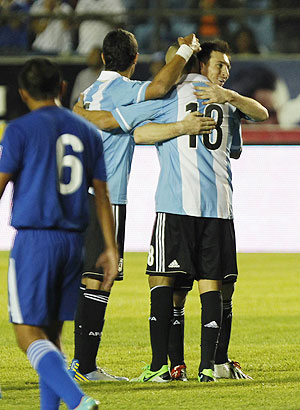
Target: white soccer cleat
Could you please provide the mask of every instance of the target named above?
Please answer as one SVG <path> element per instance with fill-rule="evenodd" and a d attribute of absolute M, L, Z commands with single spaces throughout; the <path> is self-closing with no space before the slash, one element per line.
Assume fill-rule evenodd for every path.
<path fill-rule="evenodd" d="M 106 372 L 102 369 L 101 368 L 97 368 L 97 369 L 87 374 L 84 374 L 84 377 L 90 381 L 129 381 L 129 379 L 125 377 L 115 376 L 110 374 Z"/>
<path fill-rule="evenodd" d="M 221 364 L 215 364 L 214 367 L 214 374 L 215 378 L 236 379 L 243 379 L 254 380 L 249 376 L 243 372 L 239 363 L 239 362 L 234 361 L 230 360 L 228 362 Z"/>

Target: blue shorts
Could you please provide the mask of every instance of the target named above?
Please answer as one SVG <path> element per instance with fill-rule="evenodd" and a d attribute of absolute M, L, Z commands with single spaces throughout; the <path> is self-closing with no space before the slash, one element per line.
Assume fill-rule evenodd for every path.
<path fill-rule="evenodd" d="M 47 326 L 53 321 L 74 320 L 80 282 L 83 256 L 83 237 L 82 233 L 57 230 L 26 230 L 18 230 L 10 257 L 8 275 L 9 310 L 11 323 L 41 326 Z"/>

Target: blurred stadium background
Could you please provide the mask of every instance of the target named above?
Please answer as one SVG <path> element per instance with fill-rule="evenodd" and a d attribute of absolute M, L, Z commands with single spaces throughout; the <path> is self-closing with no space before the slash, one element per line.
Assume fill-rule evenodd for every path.
<path fill-rule="evenodd" d="M 233 163 L 234 185 L 234 202 L 238 252 L 300 252 L 299 230 L 300 226 L 299 200 L 300 194 L 299 173 L 300 135 L 300 5 L 298 0 L 285 0 L 284 4 L 278 0 L 60 0 L 0 0 L 0 139 L 6 123 L 28 111 L 18 96 L 17 77 L 19 69 L 27 59 L 33 56 L 47 56 L 60 64 L 69 89 L 61 102 L 67 107 L 72 106 L 72 93 L 77 75 L 92 64 L 89 58 L 91 50 L 102 45 L 103 38 L 109 30 L 118 27 L 127 29 L 135 34 L 139 43 L 139 61 L 133 79 L 150 80 L 163 63 L 163 55 L 167 47 L 179 37 L 195 32 L 202 42 L 210 39 L 221 38 L 228 41 L 233 51 L 231 76 L 226 86 L 260 101 L 269 109 L 270 120 L 263 124 L 243 124 L 244 152 L 240 160 Z M 147 251 L 154 217 L 154 197 L 158 166 L 154 147 L 138 147 L 135 155 L 129 189 L 129 196 L 126 251 Z M 0 250 L 10 249 L 14 231 L 8 226 L 11 191 L 9 186 L 0 207 Z M 100 68 L 92 66 L 95 72 Z"/>

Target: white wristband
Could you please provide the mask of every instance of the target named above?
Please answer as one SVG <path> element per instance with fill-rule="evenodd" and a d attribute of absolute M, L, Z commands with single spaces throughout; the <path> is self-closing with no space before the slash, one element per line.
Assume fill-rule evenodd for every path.
<path fill-rule="evenodd" d="M 189 60 L 193 53 L 193 51 L 188 45 L 184 44 L 182 45 L 181 45 L 176 53 L 176 54 L 180 56 L 186 60 L 186 63 Z"/>

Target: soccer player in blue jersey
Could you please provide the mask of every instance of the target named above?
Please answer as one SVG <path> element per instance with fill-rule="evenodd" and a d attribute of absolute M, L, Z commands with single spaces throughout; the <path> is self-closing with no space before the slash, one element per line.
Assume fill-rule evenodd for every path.
<path fill-rule="evenodd" d="M 165 141 L 162 124 L 147 124 L 135 130 L 135 140 L 139 143 L 155 143 L 161 138 L 163 142 L 156 144 L 161 167 L 156 197 L 157 216 L 154 227 L 147 268 L 151 293 L 150 331 L 152 351 L 152 362 L 136 381 L 170 381 L 170 376 L 167 364 L 169 333 L 169 326 L 172 316 L 173 289 L 177 289 L 178 307 L 183 308 L 187 288 L 191 279 L 197 279 L 202 306 L 201 359 L 199 370 L 199 382 L 207 382 L 215 380 L 213 374 L 216 348 L 222 321 L 222 312 L 224 319 L 216 359 L 219 366 L 215 370 L 218 377 L 232 377 L 237 378 L 245 376 L 236 364 L 228 360 L 227 354 L 231 322 L 231 299 L 237 274 L 235 239 L 233 223 L 230 156 L 238 158 L 241 150 L 240 119 L 246 115 L 257 121 L 264 121 L 268 116 L 267 110 L 254 100 L 242 96 L 229 90 L 223 91 L 222 87 L 229 75 L 230 65 L 229 46 L 224 42 L 203 43 L 194 68 L 164 100 L 143 103 L 132 106 L 118 108 L 118 112 L 113 114 L 118 120 L 124 130 L 134 126 L 139 121 L 138 112 L 148 111 L 149 117 L 153 116 L 155 122 L 165 123 L 182 119 L 189 111 L 200 111 L 206 116 L 212 116 L 216 122 L 216 128 L 211 135 L 187 135 Z M 197 100 L 193 88 L 195 82 L 200 83 Z M 183 351 L 176 355 L 182 355 L 182 363 L 177 363 L 184 368 Z M 224 297 L 223 307 L 221 289 Z"/>
<path fill-rule="evenodd" d="M 25 352 L 31 364 L 39 376 L 41 409 L 58 410 L 61 398 L 70 409 L 87 410 L 98 410 L 97 402 L 84 394 L 68 373 L 61 347 L 60 339 L 64 320 L 74 320 L 80 278 L 83 250 L 83 233 L 88 223 L 88 188 L 93 185 L 96 206 L 106 245 L 97 262 L 104 270 L 103 289 L 110 288 L 117 274 L 118 254 L 115 242 L 113 217 L 106 182 L 106 173 L 102 141 L 96 128 L 68 110 L 57 106 L 56 102 L 63 84 L 60 71 L 56 65 L 43 57 L 28 61 L 20 72 L 19 79 L 20 95 L 32 112 L 10 123 L 4 133 L 0 165 L 0 198 L 9 180 L 14 183 L 12 222 L 17 231 L 9 262 L 8 280 L 10 320 L 13 324 L 19 347 Z"/>
<path fill-rule="evenodd" d="M 117 29 L 110 32 L 104 39 L 102 56 L 105 67 L 99 77 L 84 93 L 84 106 L 91 113 L 87 118 L 94 122 L 92 110 L 112 110 L 121 105 L 126 105 L 160 97 L 166 94 L 176 81 L 183 67 L 194 52 L 199 50 L 199 44 L 194 35 L 178 39 L 180 46 L 176 55 L 157 75 L 152 82 L 131 81 L 130 79 L 134 72 L 138 57 L 138 45 L 133 34 L 121 29 Z M 95 240 L 99 230 L 96 219 L 92 216 L 86 235 L 86 246 L 87 252 L 83 272 L 83 278 L 75 322 L 75 351 L 70 370 L 76 379 L 87 381 L 91 380 L 114 381 L 127 379 L 109 375 L 96 365 L 96 359 L 104 323 L 105 313 L 109 298 L 110 290 L 104 290 L 101 282 L 103 274 L 101 270 L 95 267 L 96 256 L 102 241 Z M 121 129 L 108 132 L 100 131 L 103 142 L 110 196 L 113 207 L 116 230 L 116 235 L 120 255 L 118 280 L 123 280 L 123 257 L 126 211 L 127 187 L 135 144 L 132 136 L 129 132 L 123 133 Z M 91 207 L 93 201 L 91 196 Z"/>

